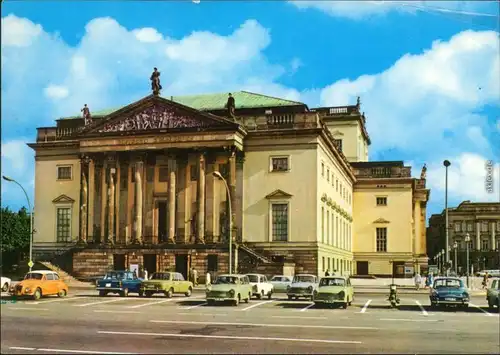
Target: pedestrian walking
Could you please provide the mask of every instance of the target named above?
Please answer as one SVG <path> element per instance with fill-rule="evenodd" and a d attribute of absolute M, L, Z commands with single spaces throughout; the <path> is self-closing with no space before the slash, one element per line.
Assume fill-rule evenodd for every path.
<path fill-rule="evenodd" d="M 483 277 L 482 287 L 483 289 L 487 287 L 489 275 L 487 271 L 486 271 Z"/>
<path fill-rule="evenodd" d="M 205 281 L 205 285 L 207 286 L 211 285 L 211 276 L 209 272 L 207 272 L 206 275 Z"/>
<path fill-rule="evenodd" d="M 334 276 L 339 276 L 337 270 L 334 270 L 333 273 Z"/>
<path fill-rule="evenodd" d="M 194 286 L 197 286 L 198 284 L 198 272 L 194 267 L 193 270 L 193 282 Z"/>
<path fill-rule="evenodd" d="M 147 269 L 144 269 L 144 280 L 148 280 L 148 273 Z"/>
<path fill-rule="evenodd" d="M 417 271 L 415 274 L 415 280 L 414 278 L 416 290 L 419 290 L 420 286 L 422 281 L 421 276 Z"/>
<path fill-rule="evenodd" d="M 326 277 L 330 276 L 329 270 L 327 269 L 325 273 L 325 277 Z"/>

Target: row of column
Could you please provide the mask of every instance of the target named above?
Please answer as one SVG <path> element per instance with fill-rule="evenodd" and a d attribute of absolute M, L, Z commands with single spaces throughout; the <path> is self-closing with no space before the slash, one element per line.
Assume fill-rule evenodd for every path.
<path fill-rule="evenodd" d="M 108 212 L 108 231 L 104 238 L 106 243 L 112 243 L 116 224 L 116 229 L 119 229 L 119 218 L 115 217 L 116 188 L 119 192 L 119 171 L 120 167 L 113 158 L 109 155 L 107 163 L 116 166 L 109 169 L 108 184 L 106 184 L 106 167 L 104 163 L 101 178 L 101 212 L 100 217 L 101 235 L 103 235 L 106 218 L 106 207 Z M 88 188 L 95 186 L 95 167 L 96 161 L 84 156 L 81 161 L 81 189 L 80 224 L 79 243 L 86 243 L 88 236 L 88 225 L 94 226 L 93 203 L 95 199 L 95 192 L 93 188 Z M 143 243 L 143 174 L 144 166 L 143 157 L 139 156 L 135 163 L 135 179 L 133 196 L 135 209 L 134 222 L 134 242 Z M 197 225 L 196 242 L 204 244 L 205 240 L 205 216 L 206 198 L 205 194 L 206 184 L 205 180 L 206 174 L 206 159 L 204 153 L 200 153 L 198 158 L 197 199 Z M 175 243 L 177 209 L 176 202 L 176 189 L 177 177 L 176 171 L 172 170 L 169 175 L 168 198 L 169 203 L 168 211 L 169 225 L 168 238 L 170 243 Z M 229 157 L 229 186 L 232 209 L 232 220 L 234 225 L 236 213 L 235 209 L 236 203 L 236 153 L 233 149 Z M 186 184 L 190 183 L 189 174 L 186 174 Z M 118 169 L 117 183 L 115 185 L 115 177 Z M 188 172 L 190 165 L 185 165 Z M 119 208 L 116 215 L 119 216 Z M 129 238 L 127 234 L 127 243 Z"/>
<path fill-rule="evenodd" d="M 491 236 L 491 242 L 490 249 L 495 251 L 496 247 L 496 235 L 495 231 L 496 227 L 496 222 L 490 222 Z M 481 250 L 481 222 L 477 220 L 476 225 L 476 250 Z"/>

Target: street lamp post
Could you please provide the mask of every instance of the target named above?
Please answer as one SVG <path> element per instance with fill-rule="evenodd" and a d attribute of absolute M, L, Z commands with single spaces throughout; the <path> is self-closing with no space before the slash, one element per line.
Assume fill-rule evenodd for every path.
<path fill-rule="evenodd" d="M 229 273 L 230 275 L 232 272 L 232 238 L 233 222 L 232 213 L 231 196 L 229 187 L 226 180 L 219 171 L 215 171 L 211 174 L 215 177 L 222 181 L 223 181 L 224 184 L 227 192 L 227 196 L 229 203 L 229 217 L 230 221 L 229 226 Z"/>
<path fill-rule="evenodd" d="M 465 236 L 466 248 L 466 265 L 467 269 L 466 273 L 467 281 L 467 287 L 469 287 L 469 269 L 470 271 L 469 262 L 469 248 L 470 236 L 468 232 Z"/>
<path fill-rule="evenodd" d="M 445 254 L 448 252 L 444 250 L 446 249 L 442 249 L 441 252 L 441 262 L 442 268 L 446 268 L 445 261 Z"/>
<path fill-rule="evenodd" d="M 454 253 L 454 261 L 455 269 L 455 273 L 458 274 L 457 257 L 458 242 L 457 244 L 456 240 L 453 245 Z"/>
<path fill-rule="evenodd" d="M 18 185 L 23 191 L 27 200 L 29 212 L 30 214 L 30 233 L 29 254 L 29 270 L 31 273 L 32 267 L 32 253 L 33 231 L 33 210 L 31 206 L 30 200 L 26 191 L 22 185 L 20 183 L 13 179 L 7 176 L 2 176 L 3 179 L 9 182 L 12 182 Z"/>
<path fill-rule="evenodd" d="M 448 168 L 451 164 L 449 160 L 444 160 L 443 164 L 445 167 L 445 219 L 446 231 L 445 229 L 446 235 L 446 255 L 445 259 L 447 264 L 446 266 L 448 265 L 450 260 L 448 248 L 449 248 L 449 240 L 448 209 Z M 448 268 L 446 268 L 446 274 L 448 277 Z"/>

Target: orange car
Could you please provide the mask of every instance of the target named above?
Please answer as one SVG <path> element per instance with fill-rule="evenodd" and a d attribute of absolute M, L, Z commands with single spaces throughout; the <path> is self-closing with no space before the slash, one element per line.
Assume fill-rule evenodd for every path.
<path fill-rule="evenodd" d="M 10 287 L 10 294 L 15 297 L 30 297 L 36 300 L 40 299 L 42 296 L 57 295 L 60 297 L 65 297 L 68 293 L 68 287 L 59 277 L 58 273 L 48 270 L 44 270 L 40 271 L 33 271 L 26 274 L 24 280 Z"/>

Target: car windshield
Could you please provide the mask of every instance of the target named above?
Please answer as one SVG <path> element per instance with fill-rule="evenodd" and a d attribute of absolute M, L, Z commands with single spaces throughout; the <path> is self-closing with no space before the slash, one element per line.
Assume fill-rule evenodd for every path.
<path fill-rule="evenodd" d="M 289 282 L 290 280 L 289 278 L 282 276 L 274 276 L 271 280 L 271 281 L 280 282 Z"/>
<path fill-rule="evenodd" d="M 315 281 L 315 280 L 314 276 L 304 275 L 294 276 L 293 282 L 299 282 L 314 283 Z"/>
<path fill-rule="evenodd" d="M 151 280 L 170 280 L 170 273 L 153 273 L 153 274 L 150 279 Z"/>
<path fill-rule="evenodd" d="M 125 273 L 123 272 L 111 272 L 106 274 L 104 278 L 105 279 L 123 279 L 125 277 Z"/>
<path fill-rule="evenodd" d="M 434 288 L 441 288 L 445 287 L 450 288 L 459 288 L 463 287 L 463 284 L 461 280 L 455 279 L 439 279 L 434 282 Z"/>
<path fill-rule="evenodd" d="M 256 275 L 247 275 L 247 276 L 249 280 L 249 282 L 252 282 L 257 283 L 258 281 L 258 276 Z"/>
<path fill-rule="evenodd" d="M 237 277 L 233 276 L 220 276 L 215 280 L 214 284 L 236 284 L 238 279 Z"/>
<path fill-rule="evenodd" d="M 345 280 L 341 278 L 322 278 L 320 282 L 320 286 L 344 286 L 345 284 Z"/>
<path fill-rule="evenodd" d="M 24 279 L 27 280 L 29 279 L 42 280 L 43 276 L 43 274 L 39 273 L 29 273 L 27 274 L 26 274 Z"/>

